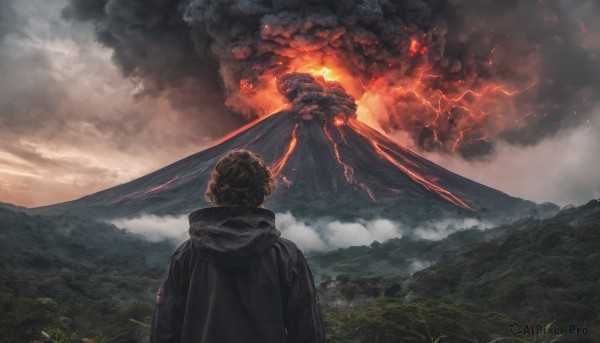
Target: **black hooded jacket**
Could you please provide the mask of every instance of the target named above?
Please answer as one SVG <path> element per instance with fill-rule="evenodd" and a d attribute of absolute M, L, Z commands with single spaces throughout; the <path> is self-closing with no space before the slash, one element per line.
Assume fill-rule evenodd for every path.
<path fill-rule="evenodd" d="M 235 206 L 200 209 L 190 214 L 190 239 L 177 248 L 170 258 L 170 262 L 157 296 L 151 331 L 151 342 L 220 343 L 287 342 L 320 343 L 325 341 L 322 315 L 311 272 L 301 252 L 293 242 L 279 237 L 281 233 L 275 228 L 274 213 L 264 208 Z"/>

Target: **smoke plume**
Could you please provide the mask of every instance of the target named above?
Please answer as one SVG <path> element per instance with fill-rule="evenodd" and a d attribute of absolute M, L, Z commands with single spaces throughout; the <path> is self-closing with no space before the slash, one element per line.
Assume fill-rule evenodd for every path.
<path fill-rule="evenodd" d="M 283 75 L 277 82 L 278 91 L 292 104 L 291 108 L 294 113 L 306 120 L 310 120 L 314 119 L 324 121 L 331 119 L 337 118 L 341 120 L 345 120 L 356 117 L 356 105 L 354 100 L 351 96 L 347 94 L 343 87 L 337 82 L 328 82 L 323 79 L 319 81 L 309 74 L 297 73 L 292 73 Z"/>
<path fill-rule="evenodd" d="M 249 119 L 278 109 L 276 79 L 290 72 L 320 74 L 327 80 L 338 80 L 358 102 L 358 117 L 389 132 L 401 131 L 423 150 L 460 154 L 467 159 L 492 154 L 498 140 L 521 145 L 535 144 L 568 126 L 575 126 L 586 120 L 590 108 L 597 102 L 600 65 L 597 61 L 599 45 L 591 31 L 596 29 L 595 20 L 600 11 L 597 2 L 512 1 L 360 0 L 336 1 L 256 0 L 207 1 L 202 0 L 72 0 L 64 12 L 67 18 L 96 22 L 98 40 L 114 50 L 114 59 L 126 75 L 144 80 L 146 94 L 170 92 L 173 102 L 185 106 L 196 106 L 211 114 L 198 114 L 232 119 L 235 115 L 222 107 L 223 101 L 230 109 L 243 114 Z"/>

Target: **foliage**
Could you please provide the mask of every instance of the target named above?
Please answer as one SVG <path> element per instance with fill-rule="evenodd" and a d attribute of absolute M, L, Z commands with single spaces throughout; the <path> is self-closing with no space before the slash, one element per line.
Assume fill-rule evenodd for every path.
<path fill-rule="evenodd" d="M 485 232 L 484 243 L 479 243 L 482 233 L 474 229 L 450 236 L 444 243 L 418 242 L 402 239 L 369 246 L 343 249 L 314 258 L 311 263 L 325 263 L 336 277 L 322 275 L 318 288 L 325 313 L 328 342 L 360 343 L 365 342 L 508 342 L 593 341 L 592 337 L 560 336 L 508 337 L 508 325 L 514 321 L 525 323 L 534 318 L 539 323 L 576 321 L 594 332 L 599 331 L 600 295 L 600 202 L 596 201 L 581 207 L 566 209 L 553 218 L 544 220 L 528 219 Z M 147 339 L 156 289 L 173 246 L 166 243 L 154 244 L 109 225 L 71 216 L 33 216 L 0 208 L 0 307 L 0 342 L 142 342 Z M 442 262 L 412 275 L 390 274 L 373 277 L 338 271 L 381 266 L 376 275 L 406 258 L 409 248 Z"/>
<path fill-rule="evenodd" d="M 537 322 L 585 325 L 593 332 L 600 330 L 600 268 L 600 201 L 593 201 L 581 207 L 565 210 L 555 217 L 518 230 L 512 230 L 502 237 L 479 245 L 465 252 L 453 260 L 435 266 L 415 274 L 408 286 L 416 298 L 438 299 L 460 303 L 464 306 L 486 310 L 494 310 L 506 313 L 521 323 L 530 323 L 533 317 Z M 577 337 L 566 337 L 562 340 L 573 340 Z"/>
<path fill-rule="evenodd" d="M 0 209 L 0 270 L 3 274 L 0 284 L 0 342 L 33 342 L 37 341 L 70 342 L 138 342 L 149 330 L 132 321 L 150 323 L 156 289 L 173 245 L 168 243 L 150 243 L 140 237 L 129 234 L 111 225 L 66 215 L 56 216 L 34 216 Z"/>
<path fill-rule="evenodd" d="M 453 233 L 443 239 L 437 241 L 416 239 L 406 236 L 389 240 L 383 243 L 375 242 L 368 246 L 355 246 L 322 253 L 314 253 L 308 258 L 312 268 L 318 278 L 327 275 L 345 274 L 355 278 L 371 276 L 381 276 L 388 277 L 392 275 L 396 276 L 412 274 L 418 270 L 423 261 L 430 264 L 450 259 L 462 252 L 480 243 L 494 239 L 502 235 L 507 231 L 530 226 L 541 221 L 531 218 L 526 218 L 517 222 L 497 227 L 493 229 L 483 230 L 476 226 Z"/>
<path fill-rule="evenodd" d="M 469 312 L 458 306 L 438 301 L 406 302 L 399 298 L 390 298 L 384 297 L 373 306 L 361 311 L 349 312 L 327 312 L 325 317 L 327 322 L 328 332 L 328 342 L 364 342 L 377 343 L 398 342 L 401 337 L 401 342 L 476 342 L 489 341 L 494 334 L 505 334 L 508 327 L 505 323 L 510 323 L 510 319 L 503 315 L 494 312 L 484 313 Z"/>

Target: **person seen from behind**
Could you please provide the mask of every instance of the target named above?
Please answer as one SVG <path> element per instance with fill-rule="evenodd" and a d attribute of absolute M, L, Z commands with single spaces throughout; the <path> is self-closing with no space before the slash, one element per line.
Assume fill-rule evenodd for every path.
<path fill-rule="evenodd" d="M 189 239 L 174 251 L 158 292 L 151 328 L 150 341 L 154 343 L 182 342 L 187 343 L 273 343 L 280 342 L 325 343 L 325 338 L 322 314 L 311 271 L 301 251 L 293 242 L 280 237 L 280 232 L 276 229 L 274 212 L 262 207 L 265 198 L 271 194 L 272 180 L 271 174 L 259 156 L 247 150 L 232 150 L 217 163 L 205 193 L 206 199 L 216 206 L 193 211 L 189 216 Z"/>

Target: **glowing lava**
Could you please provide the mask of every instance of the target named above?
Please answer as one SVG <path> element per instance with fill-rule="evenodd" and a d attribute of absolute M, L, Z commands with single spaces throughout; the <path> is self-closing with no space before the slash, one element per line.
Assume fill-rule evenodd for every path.
<path fill-rule="evenodd" d="M 379 156 L 385 159 L 408 176 L 414 181 L 422 185 L 426 189 L 437 194 L 444 199 L 454 204 L 463 208 L 473 210 L 470 206 L 449 191 L 427 180 L 422 176 L 408 168 L 394 159 L 394 158 L 384 151 L 375 138 L 370 136 L 362 129 L 361 125 L 365 125 L 358 122 L 350 122 L 349 125 L 354 131 L 364 137 L 368 141 L 369 141 Z"/>
<path fill-rule="evenodd" d="M 176 181 L 177 181 L 178 177 L 176 177 L 168 181 L 167 182 L 152 188 L 143 193 L 142 195 L 144 195 L 158 191 L 167 188 Z"/>
<path fill-rule="evenodd" d="M 357 181 L 354 176 L 355 173 L 353 168 L 348 165 L 342 161 L 337 144 L 331 135 L 327 128 L 327 124 L 324 124 L 323 127 L 324 132 L 327 138 L 330 142 L 332 144 L 337 161 L 343 168 L 345 177 L 348 183 L 352 184 L 357 186 L 367 193 L 372 200 L 375 201 L 375 198 L 373 193 L 369 187 L 362 183 Z"/>
<path fill-rule="evenodd" d="M 415 182 L 449 202 L 466 209 L 471 209 L 470 206 L 449 191 L 437 185 L 406 165 L 409 164 L 418 170 L 424 168 L 407 159 L 400 156 L 403 162 L 401 163 L 386 151 L 389 147 L 381 145 L 375 135 L 368 131 L 365 126 L 356 120 L 356 108 L 353 97 L 345 92 L 340 83 L 327 81 L 320 77 L 315 77 L 305 73 L 290 73 L 281 77 L 277 86 L 279 91 L 290 104 L 292 113 L 287 113 L 296 121 L 287 150 L 270 168 L 274 179 L 282 179 L 289 187 L 292 183 L 281 173 L 296 148 L 297 142 L 297 131 L 300 125 L 322 125 L 323 134 L 332 146 L 333 156 L 338 164 L 343 168 L 346 181 L 352 185 L 368 194 L 371 199 L 375 202 L 375 196 L 371 188 L 356 179 L 354 169 L 342 159 L 338 143 L 329 130 L 331 128 L 337 129 L 343 141 L 347 143 L 341 127 L 343 126 L 348 128 L 364 138 L 373 146 L 377 157 L 390 163 Z"/>
<path fill-rule="evenodd" d="M 409 49 L 409 56 L 412 57 L 416 55 L 419 52 L 420 44 L 417 38 L 411 38 L 411 43 Z"/>
<path fill-rule="evenodd" d="M 273 179 L 276 180 L 280 175 L 288 160 L 290 156 L 294 151 L 297 144 L 297 131 L 299 124 L 296 124 L 292 132 L 292 137 L 289 144 L 288 148 L 285 154 L 278 160 L 270 166 L 270 170 L 272 174 Z M 289 186 L 290 184 L 289 180 L 283 176 L 282 180 Z"/>

